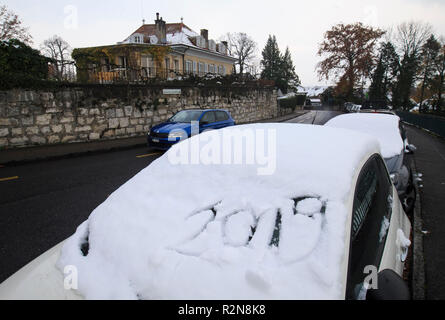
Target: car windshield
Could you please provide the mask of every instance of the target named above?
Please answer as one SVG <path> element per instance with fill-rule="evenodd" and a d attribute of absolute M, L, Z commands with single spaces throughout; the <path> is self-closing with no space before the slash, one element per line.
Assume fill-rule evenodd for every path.
<path fill-rule="evenodd" d="M 187 123 L 193 121 L 198 121 L 198 120 L 202 113 L 202 111 L 198 110 L 183 110 L 185 111 L 181 111 L 176 114 L 168 121 L 173 122 Z"/>

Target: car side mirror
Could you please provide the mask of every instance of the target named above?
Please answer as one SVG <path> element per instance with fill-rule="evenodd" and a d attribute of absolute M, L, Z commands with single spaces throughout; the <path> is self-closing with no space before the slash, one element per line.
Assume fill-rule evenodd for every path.
<path fill-rule="evenodd" d="M 418 149 L 413 145 L 411 144 L 407 144 L 406 147 L 406 148 L 408 151 L 408 152 L 412 153 Z"/>
<path fill-rule="evenodd" d="M 366 300 L 410 300 L 411 298 L 410 292 L 408 287 L 405 281 L 394 271 L 390 269 L 386 269 L 378 273 L 378 280 L 376 289 L 368 289 L 366 295 Z"/>

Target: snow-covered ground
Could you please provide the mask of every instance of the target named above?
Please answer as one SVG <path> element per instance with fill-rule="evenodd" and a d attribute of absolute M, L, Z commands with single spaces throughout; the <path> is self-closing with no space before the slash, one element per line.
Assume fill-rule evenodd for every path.
<path fill-rule="evenodd" d="M 228 128 L 199 135 L 173 146 L 169 151 L 122 186 L 100 205 L 65 243 L 58 265 L 61 270 L 69 264 L 78 268 L 79 292 L 88 299 L 341 299 L 343 284 L 341 262 L 345 257 L 345 226 L 348 213 L 344 204 L 345 198 L 351 190 L 351 180 L 360 162 L 366 154 L 378 152 L 378 142 L 370 136 L 345 130 L 322 126 L 286 124 L 256 124 Z M 212 136 L 231 130 L 238 136 L 242 130 L 276 130 L 276 169 L 273 175 L 257 175 L 257 164 L 174 165 L 169 160 L 169 153 L 177 152 L 182 144 L 191 144 L 197 139 L 208 144 L 200 144 L 202 152 L 212 147 L 224 153 L 225 147 L 216 143 Z M 85 257 L 80 248 L 86 243 L 90 244 Z M 245 150 L 234 148 L 233 156 Z"/>

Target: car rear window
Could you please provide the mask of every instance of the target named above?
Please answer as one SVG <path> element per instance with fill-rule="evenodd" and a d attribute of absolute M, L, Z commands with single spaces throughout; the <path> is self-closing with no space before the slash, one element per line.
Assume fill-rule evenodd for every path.
<path fill-rule="evenodd" d="M 223 111 L 217 111 L 216 114 L 216 121 L 225 121 L 229 119 L 229 117 L 227 113 Z"/>

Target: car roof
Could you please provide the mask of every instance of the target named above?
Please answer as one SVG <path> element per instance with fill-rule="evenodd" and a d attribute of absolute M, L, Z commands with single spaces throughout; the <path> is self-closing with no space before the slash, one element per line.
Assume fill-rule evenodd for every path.
<path fill-rule="evenodd" d="M 386 159 L 399 155 L 403 150 L 403 141 L 400 132 L 399 126 L 400 118 L 396 115 L 380 113 L 366 113 L 356 113 L 339 115 L 329 120 L 324 126 L 328 126 L 338 128 L 344 128 L 371 135 L 379 141 L 382 156 Z"/>
<path fill-rule="evenodd" d="M 99 299 L 115 298 L 122 299 L 306 299 L 342 298 L 344 272 L 341 261 L 346 258 L 346 224 L 350 214 L 345 204 L 354 192 L 354 178 L 364 161 L 379 150 L 378 142 L 373 137 L 359 133 L 352 135 L 348 130 L 319 126 L 291 124 L 253 124 L 226 128 L 201 134 L 177 144 L 107 198 L 66 242 L 58 265 L 76 265 L 87 277 L 79 277 L 79 290 L 86 298 Z M 229 165 L 225 160 L 221 163 L 203 163 L 212 148 L 214 155 L 229 149 L 218 140 L 226 136 L 247 141 L 253 133 L 255 142 L 245 144 L 242 149 L 232 148 L 229 154 L 234 159 L 252 149 L 258 162 L 245 162 Z M 192 162 L 193 154 L 189 154 L 190 164 L 178 162 L 177 155 L 198 145 L 201 163 Z M 79 246 L 88 242 L 89 248 L 87 257 L 83 256 Z M 261 137 L 265 137 L 267 152 L 262 155 L 260 144 Z M 261 175 L 259 169 L 269 166 L 276 169 Z"/>

